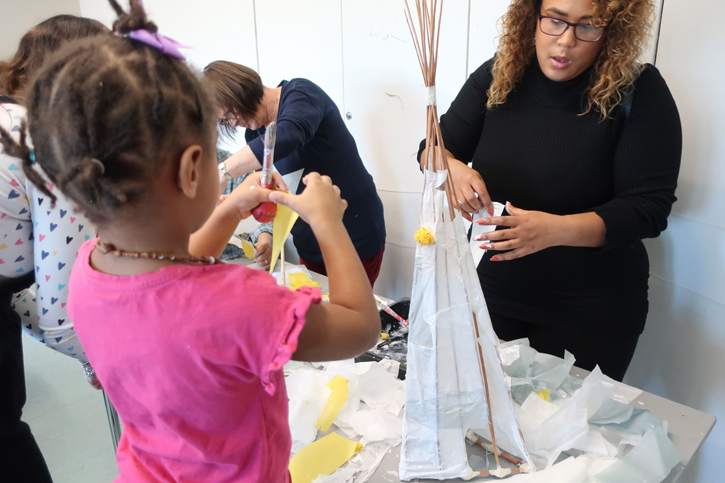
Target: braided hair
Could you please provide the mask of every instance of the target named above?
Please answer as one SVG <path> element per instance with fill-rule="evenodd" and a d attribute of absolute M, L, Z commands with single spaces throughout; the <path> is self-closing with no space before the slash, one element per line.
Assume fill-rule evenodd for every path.
<path fill-rule="evenodd" d="M 100 227 L 139 202 L 149 196 L 149 183 L 158 177 L 171 155 L 182 151 L 189 143 L 197 142 L 206 147 L 212 143 L 216 124 L 211 97 L 199 79 L 185 63 L 141 42 L 125 37 L 131 31 L 141 29 L 156 32 L 157 26 L 149 21 L 138 0 L 131 0 L 129 12 L 125 12 L 115 0 L 109 0 L 118 16 L 112 27 L 117 34 L 69 42 L 44 64 L 30 88 L 27 104 L 30 132 L 34 142 L 34 157 L 53 183 L 80 208 L 92 222 Z M 29 179 L 55 203 L 55 198 L 38 172 L 33 169 L 33 154 L 25 144 L 25 124 L 22 124 L 20 143 L 15 143 L 6 132 L 0 132 L 2 143 L 8 153 L 23 160 L 23 168 Z"/>

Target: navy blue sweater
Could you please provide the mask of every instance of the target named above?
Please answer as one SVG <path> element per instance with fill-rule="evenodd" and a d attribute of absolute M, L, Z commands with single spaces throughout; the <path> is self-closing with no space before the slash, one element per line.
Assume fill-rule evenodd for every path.
<path fill-rule="evenodd" d="M 373 179 L 362 163 L 354 138 L 348 130 L 335 103 L 319 86 L 306 79 L 294 79 L 280 83 L 282 87 L 277 118 L 277 132 L 274 161 L 276 169 L 282 176 L 302 170 L 302 177 L 312 171 L 329 176 L 340 189 L 342 198 L 348 202 L 348 207 L 344 215 L 343 222 L 361 259 L 372 257 L 383 249 L 386 237 L 382 202 L 377 193 Z M 292 230 L 295 245 L 301 257 L 312 262 L 323 263 L 319 246 L 309 225 L 299 218 Z M 263 127 L 256 131 L 246 130 L 245 137 L 252 151 L 260 162 L 263 158 L 264 135 L 267 130 Z M 296 189 L 298 195 L 305 187 L 301 181 Z"/>

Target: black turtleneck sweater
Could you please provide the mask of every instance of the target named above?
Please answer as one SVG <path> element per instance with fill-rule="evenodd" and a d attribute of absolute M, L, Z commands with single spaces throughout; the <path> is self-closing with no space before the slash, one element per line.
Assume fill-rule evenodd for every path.
<path fill-rule="evenodd" d="M 646 319 L 649 264 L 642 238 L 659 236 L 666 227 L 674 196 L 680 164 L 682 141 L 680 120 L 674 100 L 658 70 L 649 63 L 636 82 L 629 115 L 625 115 L 622 106 L 616 108 L 612 119 L 602 120 L 599 111 L 582 116 L 583 94 L 591 78 L 590 70 L 567 82 L 553 82 L 543 74 L 536 60 L 527 68 L 522 81 L 503 104 L 487 110 L 487 90 L 492 81 L 491 68 L 494 60 L 489 60 L 470 76 L 447 112 L 440 120 L 445 146 L 461 161 L 468 163 L 482 175 L 492 199 L 503 203 L 509 201 L 518 208 L 562 215 L 594 211 L 603 219 L 606 227 L 606 240 L 603 248 L 553 247 L 512 261 L 489 262 L 495 252 L 487 252 L 477 269 L 490 312 L 532 323 L 574 330 L 597 324 L 607 324 L 626 333 L 641 333 Z"/>

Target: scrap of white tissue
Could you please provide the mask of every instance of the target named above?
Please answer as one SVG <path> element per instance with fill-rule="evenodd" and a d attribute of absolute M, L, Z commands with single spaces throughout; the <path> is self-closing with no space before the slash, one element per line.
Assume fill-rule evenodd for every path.
<path fill-rule="evenodd" d="M 483 242 L 481 241 L 474 241 L 474 237 L 497 229 L 495 225 L 480 225 L 476 223 L 477 220 L 489 217 L 488 213 L 482 210 L 479 213 L 472 216 L 473 221 L 472 226 L 470 242 L 470 247 L 474 262 L 474 266 L 478 266 L 486 250 L 480 248 Z M 501 216 L 504 210 L 505 206 L 499 202 L 494 202 L 494 216 Z"/>
<path fill-rule="evenodd" d="M 355 363 L 353 359 L 320 364 L 313 368 L 308 365 L 292 364 L 285 367 L 290 412 L 289 419 L 292 436 L 292 453 L 296 452 L 314 441 L 319 433 L 314 427 L 332 391 L 325 386 L 336 374 L 348 380 L 349 396 L 334 423 L 335 428 L 351 438 L 365 445 L 348 463 L 332 474 L 318 477 L 316 483 L 363 483 L 371 477 L 388 451 L 400 443 L 402 435 L 402 417 L 401 410 L 404 403 L 404 383 L 396 378 L 399 368 L 399 362 L 386 360 L 378 362 Z"/>
<path fill-rule="evenodd" d="M 680 461 L 682 457 L 674 445 L 668 438 L 666 432 L 662 426 L 654 426 L 645 433 L 640 443 L 633 448 L 628 454 L 620 458 L 595 476 L 594 481 L 598 483 L 623 483 L 656 482 L 662 481 Z"/>
<path fill-rule="evenodd" d="M 631 403 L 636 398 L 643 393 L 643 390 L 629 386 L 613 379 L 612 379 L 605 375 L 602 376 L 603 380 L 613 385 L 614 387 L 614 400 L 627 404 Z"/>
<path fill-rule="evenodd" d="M 562 452 L 572 448 L 574 442 L 586 435 L 589 430 L 588 418 L 595 414 L 606 398 L 611 398 L 613 394 L 613 387 L 600 379 L 601 373 L 597 367 L 585 380 L 581 389 L 576 392 L 573 397 L 566 400 L 559 410 L 545 421 L 534 431 L 525 435 L 528 448 L 538 468 L 544 468 L 552 465 Z"/>
<path fill-rule="evenodd" d="M 383 408 L 373 410 L 363 408 L 351 416 L 350 420 L 350 424 L 354 430 L 362 436 L 360 443 L 364 445 L 370 442 L 375 441 L 396 440 L 398 443 L 402 437 L 402 426 L 403 422 L 402 417 L 396 416 L 392 414 Z"/>
<path fill-rule="evenodd" d="M 525 435 L 534 432 L 542 424 L 559 410 L 558 406 L 543 399 L 536 393 L 532 392 L 521 406 L 516 408 L 518 420 L 522 431 Z"/>
<path fill-rule="evenodd" d="M 354 390 L 355 394 L 367 404 L 370 408 L 375 409 L 383 408 L 395 415 L 399 415 L 405 402 L 405 383 L 395 377 L 383 366 L 379 364 L 372 364 L 369 369 L 357 377 L 357 386 Z"/>
<path fill-rule="evenodd" d="M 298 453 L 302 448 L 315 441 L 318 432 L 315 425 L 324 407 L 316 401 L 311 401 L 295 399 L 290 401 L 289 414 L 289 418 L 290 430 L 292 438 L 292 444 L 291 453 Z"/>

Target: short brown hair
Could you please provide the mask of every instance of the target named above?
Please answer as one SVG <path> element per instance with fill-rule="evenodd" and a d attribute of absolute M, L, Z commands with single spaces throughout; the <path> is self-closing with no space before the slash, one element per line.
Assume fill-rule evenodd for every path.
<path fill-rule="evenodd" d="M 244 119 L 250 119 L 254 117 L 262 100 L 264 89 L 261 79 L 257 72 L 245 66 L 227 61 L 215 61 L 204 67 L 204 74 L 211 84 L 218 107 L 222 109 L 225 114 Z M 228 125 L 222 125 L 223 133 L 232 137 L 234 130 Z"/>
<path fill-rule="evenodd" d="M 40 67 L 47 56 L 57 50 L 63 42 L 78 39 L 109 33 L 109 29 L 96 20 L 70 15 L 59 15 L 50 18 L 35 26 L 22 37 L 17 51 L 10 61 L 0 63 L 0 94 L 12 97 L 23 101 L 25 97 L 24 89 L 34 74 Z"/>

